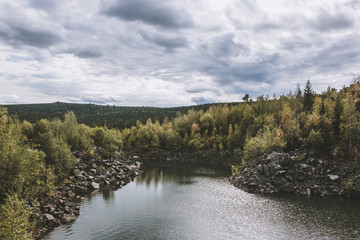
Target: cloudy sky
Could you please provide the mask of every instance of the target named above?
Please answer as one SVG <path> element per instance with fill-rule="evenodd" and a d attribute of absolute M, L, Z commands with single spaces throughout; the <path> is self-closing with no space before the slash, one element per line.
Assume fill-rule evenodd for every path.
<path fill-rule="evenodd" d="M 55 101 L 135 106 L 175 106 L 207 103 L 240 101 L 246 92 L 253 98 L 262 95 L 285 94 L 295 90 L 297 82 L 303 88 L 308 77 L 317 93 L 323 91 L 329 86 L 339 89 L 344 85 L 349 85 L 360 72 L 360 0 L 271 0 L 173 0 L 169 1 L 157 0 L 0 0 L 0 104 L 55 102 Z"/>

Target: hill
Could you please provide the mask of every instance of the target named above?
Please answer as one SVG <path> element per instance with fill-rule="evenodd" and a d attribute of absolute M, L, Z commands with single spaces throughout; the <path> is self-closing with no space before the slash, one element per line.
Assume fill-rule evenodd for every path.
<path fill-rule="evenodd" d="M 63 119 L 65 113 L 71 111 L 75 113 L 79 123 L 83 123 L 89 126 L 102 126 L 107 125 L 108 127 L 121 129 L 135 125 L 137 120 L 143 123 L 150 118 L 154 121 L 158 121 L 162 122 L 166 118 L 172 119 L 181 114 L 187 113 L 190 109 L 207 111 L 212 104 L 168 108 L 150 107 L 139 107 L 107 106 L 91 104 L 81 104 L 58 102 L 53 103 L 33 104 L 5 105 L 10 115 L 16 115 L 21 121 L 24 120 L 34 123 L 41 119 L 45 118 L 51 120 L 58 118 Z"/>

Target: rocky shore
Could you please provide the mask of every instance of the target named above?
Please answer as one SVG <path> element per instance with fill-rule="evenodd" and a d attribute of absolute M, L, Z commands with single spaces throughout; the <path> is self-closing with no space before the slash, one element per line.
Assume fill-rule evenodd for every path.
<path fill-rule="evenodd" d="M 134 155 L 133 157 L 119 160 L 82 160 L 80 157 L 65 183 L 57 188 L 55 195 L 46 202 L 42 202 L 37 206 L 40 210 L 40 216 L 43 220 L 36 234 L 37 238 L 46 232 L 61 224 L 65 224 L 76 220 L 80 212 L 79 201 L 86 195 L 94 193 L 103 187 L 110 187 L 114 189 L 120 188 L 128 183 L 141 173 L 139 169 L 141 165 L 140 158 Z"/>
<path fill-rule="evenodd" d="M 360 183 L 360 176 L 353 165 L 347 165 L 332 159 L 322 158 L 315 158 L 306 153 L 298 151 L 294 151 L 289 153 L 280 153 L 274 152 L 263 156 L 253 161 L 231 177 L 230 181 L 237 187 L 247 192 L 256 193 L 277 193 L 281 192 L 308 195 L 313 195 L 328 196 L 332 195 L 349 197 L 358 196 L 359 192 L 355 191 L 354 185 Z"/>

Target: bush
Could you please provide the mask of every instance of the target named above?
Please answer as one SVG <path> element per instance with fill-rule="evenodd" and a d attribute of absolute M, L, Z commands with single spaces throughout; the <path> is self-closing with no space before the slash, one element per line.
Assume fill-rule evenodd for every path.
<path fill-rule="evenodd" d="M 0 239 L 7 240 L 24 240 L 33 239 L 31 233 L 34 226 L 29 220 L 31 213 L 30 209 L 26 204 L 24 200 L 20 199 L 16 193 L 12 195 L 7 195 L 5 202 L 1 207 L 0 214 Z"/>
<path fill-rule="evenodd" d="M 247 142 L 244 147 L 244 152 L 243 161 L 247 162 L 252 160 L 264 154 L 265 153 L 273 151 L 280 151 L 286 146 L 286 142 L 285 141 L 282 137 L 282 131 L 279 129 L 272 129 L 268 127 L 263 128 L 265 129 L 259 131 L 257 135 L 249 140 Z"/>
<path fill-rule="evenodd" d="M 92 136 L 93 139 L 99 155 L 104 158 L 116 158 L 120 157 L 120 155 L 124 146 L 123 147 L 123 142 L 122 140 L 120 131 L 114 129 L 110 130 L 103 128 L 99 128 L 99 127 L 94 129 Z"/>
<path fill-rule="evenodd" d="M 324 145 L 324 141 L 322 135 L 321 137 L 321 133 L 316 131 L 313 129 L 311 129 L 311 130 L 308 137 L 307 142 L 308 148 L 309 148 L 315 152 L 319 152 L 323 146 Z"/>

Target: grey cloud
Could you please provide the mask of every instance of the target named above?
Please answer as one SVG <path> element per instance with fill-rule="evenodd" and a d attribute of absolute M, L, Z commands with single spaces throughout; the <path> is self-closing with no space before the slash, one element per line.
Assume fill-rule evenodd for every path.
<path fill-rule="evenodd" d="M 236 36 L 232 33 L 230 33 L 220 36 L 216 37 L 209 42 L 208 44 L 204 45 L 203 46 L 203 50 L 211 52 L 214 56 L 215 57 L 236 57 L 241 54 L 245 55 L 249 54 L 249 48 L 241 44 L 237 43 L 234 42 L 234 37 Z"/>
<path fill-rule="evenodd" d="M 188 45 L 188 39 L 180 36 L 174 37 L 170 37 L 163 35 L 155 34 L 157 35 L 152 35 L 145 33 L 142 34 L 142 35 L 144 39 L 155 44 L 159 46 L 164 47 L 168 50 L 173 50 L 177 48 L 181 48 L 189 46 Z"/>
<path fill-rule="evenodd" d="M 344 4 L 346 5 L 344 6 L 349 6 L 354 9 L 356 9 L 360 8 L 360 2 L 357 0 L 350 0 Z"/>
<path fill-rule="evenodd" d="M 16 26 L 12 26 L 7 24 L 4 25 L 6 26 L 0 29 L 0 38 L 8 44 L 16 47 L 20 46 L 25 45 L 31 46 L 39 48 L 46 48 L 56 43 L 60 42 L 61 39 L 62 38 L 55 34 L 50 31 L 34 29 Z"/>
<path fill-rule="evenodd" d="M 283 26 L 278 23 L 272 22 L 262 22 L 264 23 L 257 24 L 254 28 L 255 32 L 269 31 L 274 30 L 278 30 L 283 28 Z"/>
<path fill-rule="evenodd" d="M 119 0 L 121 1 L 116 1 L 116 3 L 102 11 L 105 15 L 118 18 L 127 21 L 140 21 L 148 24 L 170 29 L 183 28 L 193 27 L 193 21 L 191 17 L 185 10 L 181 10 L 171 5 L 168 1 L 138 0 Z"/>
<path fill-rule="evenodd" d="M 85 96 L 81 96 L 78 98 L 73 98 L 71 99 L 75 102 L 84 102 L 98 104 L 121 104 L 122 102 L 122 101 L 113 97 L 104 95 L 87 95 Z"/>
<path fill-rule="evenodd" d="M 213 76 L 214 80 L 222 86 L 228 86 L 238 82 L 266 82 L 275 81 L 272 78 L 272 73 L 282 61 L 280 53 L 270 54 L 262 54 L 258 55 L 259 62 L 248 62 L 234 63 L 231 58 L 241 55 L 247 56 L 252 52 L 248 47 L 233 41 L 234 35 L 232 34 L 227 34 L 213 39 L 208 45 L 202 46 L 202 55 L 198 58 L 206 58 L 209 60 L 198 66 L 202 73 Z"/>
<path fill-rule="evenodd" d="M 193 88 L 187 88 L 185 91 L 188 93 L 202 93 L 207 92 L 209 91 L 214 92 L 214 89 L 206 87 L 197 87 Z M 218 94 L 220 94 L 218 93 L 220 92 L 215 90 L 215 93 Z"/>
<path fill-rule="evenodd" d="M 214 103 L 214 100 L 211 98 L 206 97 L 202 96 L 198 96 L 200 97 L 194 97 L 190 100 L 196 104 L 203 104 L 210 103 Z"/>
<path fill-rule="evenodd" d="M 37 78 L 44 79 L 53 79 L 58 78 L 60 77 L 56 75 L 51 73 L 46 73 L 42 74 L 33 74 L 32 76 Z"/>
<path fill-rule="evenodd" d="M 281 46 L 284 49 L 292 51 L 293 50 L 300 49 L 304 49 L 311 48 L 314 43 L 310 40 L 305 38 L 301 36 L 294 35 L 289 38 L 283 39 L 280 40 Z"/>
<path fill-rule="evenodd" d="M 24 86 L 32 88 L 39 92 L 50 95 L 59 96 L 78 96 L 85 87 L 82 84 L 70 82 L 66 82 L 56 79 L 56 80 L 48 78 L 45 76 L 41 78 L 41 75 L 40 78 L 36 79 L 28 80 L 24 80 L 22 84 Z"/>
<path fill-rule="evenodd" d="M 99 49 L 98 47 L 94 46 L 88 46 L 84 47 L 76 48 L 71 48 L 64 50 L 60 50 L 56 53 L 63 53 L 72 54 L 77 57 L 79 58 L 88 59 L 92 59 L 99 58 L 103 56 L 103 54 Z"/>
<path fill-rule="evenodd" d="M 346 29 L 352 27 L 354 23 L 353 19 L 352 19 L 348 16 L 342 13 L 340 13 L 332 14 L 326 11 L 322 10 L 316 19 L 309 22 L 310 26 L 311 27 L 319 31 L 323 31 L 324 32 L 328 31 Z"/>
<path fill-rule="evenodd" d="M 56 8 L 58 4 L 58 1 L 46 0 L 33 0 L 29 1 L 29 6 L 34 7 L 32 8 L 47 10 L 47 11 L 52 10 Z"/>
<path fill-rule="evenodd" d="M 104 55 L 100 52 L 95 50 L 80 50 L 82 51 L 77 51 L 73 54 L 76 56 L 80 58 L 98 58 L 103 56 Z"/>
<path fill-rule="evenodd" d="M 220 84 L 224 85 L 228 85 L 238 81 L 243 82 L 267 82 L 271 81 L 271 67 L 267 66 L 266 64 L 254 63 L 246 63 L 248 64 L 243 64 L 239 66 L 230 68 L 228 69 L 224 69 L 224 71 L 217 71 L 217 70 L 213 73 L 217 76 L 217 80 Z"/>
<path fill-rule="evenodd" d="M 308 60 L 311 64 L 322 71 L 329 71 L 329 69 L 338 69 L 344 66 L 351 65 L 360 61 L 360 51 L 358 48 L 354 48 L 354 46 L 359 46 L 360 44 L 359 35 L 352 35 L 342 39 L 334 44 L 324 49 L 318 53 L 318 55 Z"/>

